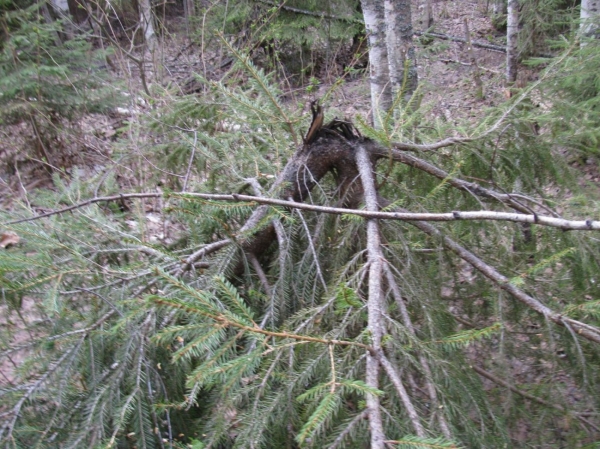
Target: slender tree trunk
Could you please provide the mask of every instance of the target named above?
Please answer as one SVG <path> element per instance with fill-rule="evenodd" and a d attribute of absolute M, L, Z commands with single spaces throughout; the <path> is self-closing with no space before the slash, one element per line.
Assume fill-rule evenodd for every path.
<path fill-rule="evenodd" d="M 147 50 L 153 53 L 156 48 L 157 40 L 156 32 L 155 31 L 153 17 L 151 4 L 150 0 L 139 0 L 140 24 L 143 31 L 146 47 Z"/>
<path fill-rule="evenodd" d="M 392 99 L 388 58 L 385 36 L 385 14 L 383 0 L 361 0 L 362 7 L 366 30 L 368 38 L 370 73 L 371 96 L 373 123 L 376 128 L 381 127 L 381 117 L 388 111 L 392 104 Z"/>
<path fill-rule="evenodd" d="M 384 0 L 386 35 L 386 41 L 391 85 L 394 98 L 398 95 L 402 95 L 405 100 L 409 100 L 417 87 L 418 79 L 415 53 L 412 39 L 413 31 L 412 24 L 411 5 L 410 0 Z"/>
<path fill-rule="evenodd" d="M 62 26 L 62 40 L 69 40 L 73 38 L 75 34 L 75 29 L 72 18 L 70 12 L 69 5 L 67 0 L 51 0 L 51 4 L 56 18 L 57 18 L 63 21 Z"/>
<path fill-rule="evenodd" d="M 424 9 L 424 18 L 423 23 L 426 29 L 427 29 L 433 26 L 434 22 L 432 3 L 432 0 L 426 0 L 425 6 Z"/>
<path fill-rule="evenodd" d="M 183 0 L 184 11 L 186 27 L 186 33 L 189 37 L 190 31 L 190 23 L 195 14 L 195 4 L 194 0 Z"/>
<path fill-rule="evenodd" d="M 581 35 L 589 37 L 597 35 L 600 19 L 600 0 L 582 0 L 581 7 Z"/>
<path fill-rule="evenodd" d="M 507 5 L 506 0 L 494 0 L 492 6 L 492 12 L 493 16 L 497 16 L 501 15 L 506 14 L 507 10 Z"/>
<path fill-rule="evenodd" d="M 508 86 L 512 85 L 517 80 L 518 48 L 518 14 L 519 0 L 509 0 L 508 3 L 507 30 L 507 62 L 506 81 Z"/>

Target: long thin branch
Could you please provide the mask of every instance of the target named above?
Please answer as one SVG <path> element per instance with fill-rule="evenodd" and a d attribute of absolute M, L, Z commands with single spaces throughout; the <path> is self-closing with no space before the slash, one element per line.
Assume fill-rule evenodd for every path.
<path fill-rule="evenodd" d="M 433 37 L 438 39 L 454 41 L 455 42 L 466 43 L 466 39 L 445 34 L 426 31 L 415 31 L 414 34 L 418 36 Z M 475 47 L 483 48 L 485 49 L 503 53 L 506 53 L 506 47 L 498 45 L 490 44 L 486 43 L 472 42 L 471 44 Z"/>
<path fill-rule="evenodd" d="M 600 343 L 600 329 L 572 319 L 565 317 L 546 306 L 538 300 L 527 294 L 511 283 L 509 279 L 475 255 L 449 237 L 444 235 L 431 224 L 417 221 L 410 223 L 429 235 L 440 239 L 444 246 L 456 254 L 476 269 L 486 277 L 494 282 L 499 288 L 508 292 L 515 298 L 533 310 L 537 312 L 553 322 L 564 327 L 568 324 L 574 329 L 576 333 L 593 342 Z"/>
<path fill-rule="evenodd" d="M 2 225 L 10 225 L 32 221 L 51 216 L 61 214 L 87 206 L 95 203 L 119 201 L 123 199 L 134 198 L 158 198 L 164 195 L 161 193 L 131 193 L 127 194 L 123 194 L 110 196 L 92 198 L 82 202 L 58 210 L 52 211 L 32 217 L 2 223 Z"/>
<path fill-rule="evenodd" d="M 378 358 L 381 365 L 384 369 L 390 379 L 403 403 L 416 434 L 420 437 L 425 437 L 425 432 L 421 423 L 419 417 L 407 391 L 403 384 L 397 369 L 390 360 L 385 357 L 383 351 L 378 352 Z"/>
<path fill-rule="evenodd" d="M 369 267 L 368 296 L 367 308 L 368 312 L 368 330 L 370 331 L 373 349 L 378 354 L 381 350 L 381 343 L 385 331 L 383 323 L 383 306 L 382 281 L 383 255 L 381 249 L 381 241 L 377 219 L 369 218 L 367 222 L 367 255 Z M 356 162 L 364 192 L 365 205 L 368 211 L 378 211 L 377 193 L 373 173 L 373 165 L 364 146 L 358 145 L 356 149 Z M 385 445 L 385 436 L 379 399 L 377 395 L 371 393 L 367 393 L 366 401 L 369 412 L 369 427 L 371 435 L 371 449 L 383 449 Z M 379 388 L 380 363 L 376 356 L 368 353 L 366 365 L 366 385 L 375 388 Z"/>
<path fill-rule="evenodd" d="M 425 376 L 425 381 L 429 397 L 432 404 L 432 413 L 437 413 L 441 430 L 446 438 L 451 439 L 452 435 L 444 415 L 437 407 L 438 402 L 437 392 L 434 384 L 431 370 L 428 362 L 423 354 L 419 351 L 418 358 Z M 411 335 L 416 338 L 416 332 L 406 306 L 403 301 L 400 289 L 387 262 L 384 268 L 389 286 L 398 308 L 399 308 L 403 323 L 406 328 Z"/>
<path fill-rule="evenodd" d="M 395 150 L 391 150 L 391 155 L 392 159 L 423 171 L 441 180 L 456 188 L 484 198 L 492 199 L 505 204 L 525 214 L 531 213 L 531 210 L 516 200 L 509 194 L 503 194 L 483 187 L 478 184 L 466 181 L 453 177 L 449 173 L 426 161 L 404 152 Z M 381 148 L 378 153 L 382 157 L 389 157 L 390 153 L 388 149 Z"/>
<path fill-rule="evenodd" d="M 315 17 L 326 19 L 348 22 L 352 23 L 363 24 L 363 21 L 352 17 L 344 17 L 328 14 L 324 12 L 315 12 L 288 6 L 279 2 L 277 3 L 267 0 L 257 0 L 261 3 L 279 8 L 279 9 L 299 14 Z"/>
<path fill-rule="evenodd" d="M 568 220 L 561 218 L 535 214 L 531 214 L 530 209 L 515 201 L 510 194 L 501 194 L 482 187 L 477 184 L 453 178 L 444 177 L 447 173 L 424 161 L 402 152 L 401 156 L 394 153 L 394 158 L 409 165 L 418 167 L 460 189 L 468 191 L 483 197 L 492 198 L 523 212 L 519 213 L 484 211 L 458 211 L 434 213 L 388 212 L 330 207 L 285 200 L 248 195 L 234 194 L 209 194 L 186 192 L 164 194 L 164 196 L 190 199 L 194 198 L 217 201 L 254 202 L 258 204 L 278 206 L 324 213 L 342 215 L 354 215 L 366 218 L 408 221 L 505 221 L 535 224 L 567 230 L 579 230 L 583 231 L 600 230 L 600 221 L 588 219 L 582 220 Z M 153 198 L 162 197 L 161 193 L 133 193 L 93 198 L 80 203 L 33 217 L 1 223 L 6 226 L 40 219 L 64 213 L 96 203 L 103 202 L 119 201 L 132 198 Z M 232 242 L 228 240 L 214 243 L 227 245 Z M 198 253 L 206 252 L 202 248 Z"/>
<path fill-rule="evenodd" d="M 570 410 L 560 405 L 545 400 L 520 389 L 498 377 L 487 371 L 475 365 L 470 366 L 475 372 L 497 384 L 502 386 L 528 399 L 543 405 L 557 410 L 575 417 L 577 419 L 594 429 L 596 432 L 600 432 L 600 428 L 591 422 L 579 413 Z"/>

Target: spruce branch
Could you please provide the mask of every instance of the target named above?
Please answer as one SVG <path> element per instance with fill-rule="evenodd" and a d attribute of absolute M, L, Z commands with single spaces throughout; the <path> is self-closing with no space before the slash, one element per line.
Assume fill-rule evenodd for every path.
<path fill-rule="evenodd" d="M 326 345 L 352 346 L 359 347 L 370 352 L 374 351 L 371 346 L 356 342 L 344 340 L 330 339 L 326 339 L 284 332 L 277 332 L 261 329 L 258 325 L 248 326 L 232 320 L 228 319 L 225 315 L 212 313 L 188 304 L 156 296 L 152 296 L 147 299 L 156 304 L 204 316 L 218 323 L 218 326 L 232 327 L 237 328 L 243 331 L 275 338 L 290 339 L 305 342 L 318 343 Z"/>
<path fill-rule="evenodd" d="M 264 75 L 261 69 L 256 68 L 247 55 L 244 55 L 234 48 L 228 40 L 221 34 L 219 34 L 221 41 L 239 62 L 244 66 L 246 73 L 250 75 L 258 84 L 263 92 L 269 100 L 272 107 L 274 107 L 278 114 L 278 118 L 282 119 L 290 134 L 295 145 L 298 146 L 299 142 L 294 125 L 294 121 L 290 118 L 280 103 Z M 227 94 L 230 92 L 226 91 L 223 93 Z M 264 114 L 264 110 L 260 112 Z"/>
<path fill-rule="evenodd" d="M 343 443 L 345 438 L 349 436 L 354 429 L 362 420 L 367 419 L 369 414 L 369 410 L 365 409 L 354 417 L 345 425 L 343 430 L 339 434 L 330 446 L 328 446 L 328 449 L 338 449 Z"/>
<path fill-rule="evenodd" d="M 63 368 L 63 363 L 67 358 L 72 357 L 76 354 L 85 340 L 85 335 L 79 338 L 78 342 L 63 353 L 59 359 L 55 360 L 51 366 L 34 382 L 28 387 L 26 391 L 12 409 L 0 413 L 0 419 L 11 415 L 11 418 L 6 420 L 1 424 L 0 431 L 0 441 L 13 439 L 12 435 L 16 422 L 21 416 L 21 409 L 25 404 L 59 369 Z"/>

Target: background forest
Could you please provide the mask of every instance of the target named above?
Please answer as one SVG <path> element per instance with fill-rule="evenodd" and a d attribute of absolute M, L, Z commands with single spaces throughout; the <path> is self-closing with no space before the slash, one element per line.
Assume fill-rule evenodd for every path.
<path fill-rule="evenodd" d="M 600 0 L 276 0 L 0 0 L 0 446 L 13 448 L 600 448 L 600 172 Z"/>

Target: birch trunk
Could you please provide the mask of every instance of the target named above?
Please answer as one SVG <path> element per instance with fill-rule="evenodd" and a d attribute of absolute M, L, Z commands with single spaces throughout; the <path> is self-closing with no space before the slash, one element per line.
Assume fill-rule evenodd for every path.
<path fill-rule="evenodd" d="M 492 12 L 493 16 L 497 16 L 501 15 L 506 14 L 507 8 L 506 0 L 494 0 L 492 6 Z"/>
<path fill-rule="evenodd" d="M 67 0 L 51 0 L 52 10 L 54 11 L 55 17 L 63 21 L 62 31 L 63 37 L 62 41 L 66 36 L 66 40 L 71 40 L 74 36 L 74 26 L 72 22 L 68 2 Z"/>
<path fill-rule="evenodd" d="M 384 0 L 385 21 L 386 31 L 386 41 L 391 85 L 393 97 L 400 95 L 408 102 L 417 87 L 418 79 L 415 53 L 412 38 L 413 33 L 412 24 L 411 5 L 410 0 Z"/>
<path fill-rule="evenodd" d="M 507 28 L 507 62 L 506 81 L 508 86 L 512 85 L 517 80 L 518 48 L 518 10 L 519 4 L 518 0 L 509 0 L 508 3 Z"/>
<path fill-rule="evenodd" d="M 151 53 L 153 54 L 156 48 L 157 44 L 157 38 L 154 26 L 152 11 L 150 0 L 139 0 L 140 16 L 140 24 L 143 31 L 146 48 Z"/>
<path fill-rule="evenodd" d="M 581 7 L 581 28 L 580 28 L 582 36 L 593 37 L 595 34 L 597 38 L 600 19 L 600 0 L 582 0 Z"/>
<path fill-rule="evenodd" d="M 392 104 L 392 99 L 388 58 L 385 36 L 385 14 L 383 0 L 361 0 L 363 13 L 368 40 L 370 72 L 370 80 L 373 123 L 376 128 L 381 128 L 381 117 L 388 111 Z"/>

